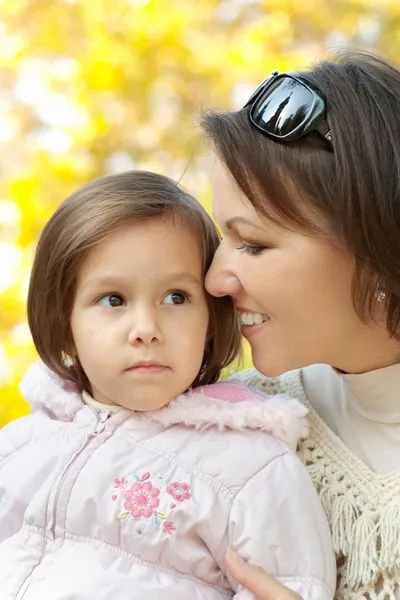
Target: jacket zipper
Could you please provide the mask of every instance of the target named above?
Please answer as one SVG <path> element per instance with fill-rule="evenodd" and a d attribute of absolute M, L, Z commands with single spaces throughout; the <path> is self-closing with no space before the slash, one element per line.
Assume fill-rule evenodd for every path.
<path fill-rule="evenodd" d="M 71 459 L 65 468 L 61 476 L 55 495 L 53 507 L 53 519 L 51 529 L 53 536 L 55 540 L 56 517 L 58 502 L 62 487 L 66 477 L 71 467 L 80 455 L 97 435 L 103 432 L 108 421 L 113 414 L 110 410 L 101 414 L 100 418 L 92 432 L 88 434 L 87 439 Z"/>
<path fill-rule="evenodd" d="M 108 411 L 101 414 L 92 432 L 89 433 L 85 441 L 72 457 L 64 469 L 59 481 L 53 503 L 53 520 L 51 528 L 53 539 L 55 539 L 55 531 L 57 507 L 61 490 L 66 477 L 70 469 L 76 460 L 87 447 L 94 438 L 99 434 L 103 432 L 109 419 L 113 415 L 113 411 Z M 16 597 L 16 600 L 23 600 L 28 589 L 33 579 L 34 574 L 44 555 L 44 550 L 46 543 L 44 538 L 43 549 L 43 555 L 39 562 L 25 581 Z"/>

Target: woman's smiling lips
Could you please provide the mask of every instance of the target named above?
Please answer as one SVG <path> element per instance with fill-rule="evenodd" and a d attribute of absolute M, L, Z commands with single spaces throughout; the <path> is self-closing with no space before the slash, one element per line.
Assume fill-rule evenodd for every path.
<path fill-rule="evenodd" d="M 131 372 L 135 374 L 142 375 L 148 375 L 159 374 L 164 372 L 170 368 L 156 361 L 139 361 L 126 369 L 125 368 L 125 372 Z"/>
<path fill-rule="evenodd" d="M 265 322 L 269 321 L 268 315 L 262 314 L 258 312 L 251 311 L 242 307 L 237 307 L 240 316 L 241 330 L 244 337 L 248 338 L 261 329 L 265 323 Z"/>

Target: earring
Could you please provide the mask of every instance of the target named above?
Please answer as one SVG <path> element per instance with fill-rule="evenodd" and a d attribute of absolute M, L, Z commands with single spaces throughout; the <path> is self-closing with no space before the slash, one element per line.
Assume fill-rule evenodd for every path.
<path fill-rule="evenodd" d="M 386 293 L 381 289 L 377 289 L 375 292 L 375 297 L 376 301 L 381 303 L 385 301 L 386 297 Z"/>
<path fill-rule="evenodd" d="M 67 354 L 63 352 L 62 353 L 62 361 L 65 367 L 66 366 L 68 368 L 73 367 L 75 363 L 74 358 Z"/>

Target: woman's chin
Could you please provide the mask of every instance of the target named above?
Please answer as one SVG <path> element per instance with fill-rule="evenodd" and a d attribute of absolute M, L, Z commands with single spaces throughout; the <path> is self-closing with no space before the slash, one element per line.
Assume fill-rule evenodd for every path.
<path fill-rule="evenodd" d="M 253 364 L 256 369 L 264 376 L 272 378 L 277 377 L 281 375 L 285 372 L 291 368 L 286 369 L 274 361 L 269 361 L 264 357 L 258 359 L 253 356 Z"/>
<path fill-rule="evenodd" d="M 254 367 L 263 375 L 267 377 L 273 378 L 278 377 L 287 372 L 295 369 L 300 367 L 299 365 L 294 363 L 294 361 L 291 361 L 286 358 L 282 360 L 279 360 L 279 356 L 268 357 L 266 353 L 259 355 L 255 352 L 252 352 L 252 359 Z"/>

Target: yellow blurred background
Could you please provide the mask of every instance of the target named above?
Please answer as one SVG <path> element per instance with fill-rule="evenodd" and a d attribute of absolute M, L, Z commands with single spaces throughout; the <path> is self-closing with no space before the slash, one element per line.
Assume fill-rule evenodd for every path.
<path fill-rule="evenodd" d="M 0 0 L 0 305 L 0 426 L 29 411 L 18 392 L 17 383 L 35 355 L 26 321 L 25 304 L 29 273 L 36 240 L 44 224 L 56 207 L 71 191 L 97 176 L 135 168 L 156 170 L 179 180 L 208 207 L 210 203 L 210 179 L 213 159 L 194 122 L 200 108 L 239 108 L 257 84 L 275 68 L 288 70 L 309 64 L 331 49 L 353 46 L 378 52 L 395 62 L 400 50 L 400 0 Z"/>

